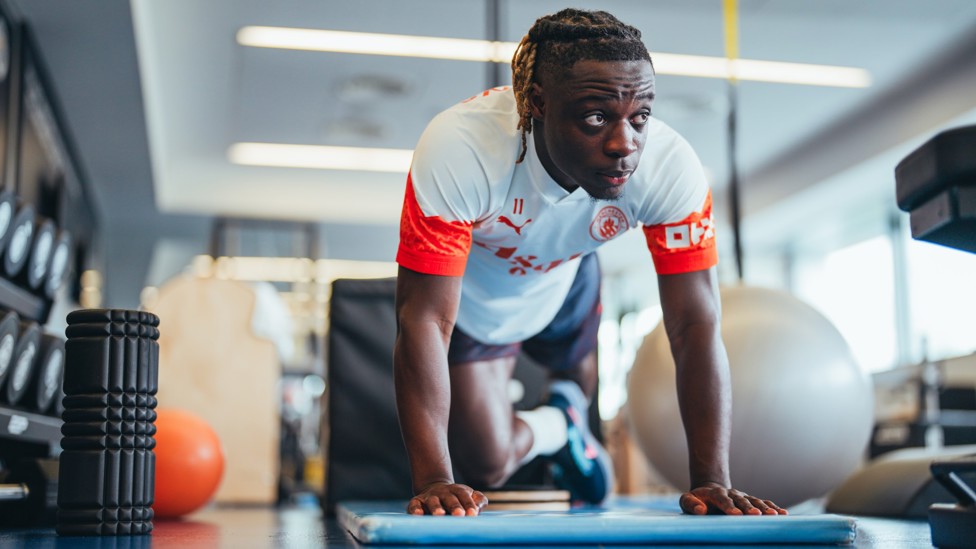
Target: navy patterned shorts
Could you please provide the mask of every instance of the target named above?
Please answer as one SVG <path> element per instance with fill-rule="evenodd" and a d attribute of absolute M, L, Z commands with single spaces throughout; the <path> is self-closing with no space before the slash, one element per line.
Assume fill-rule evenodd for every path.
<path fill-rule="evenodd" d="M 524 342 L 500 345 L 482 343 L 455 327 L 452 336 L 448 355 L 449 365 L 514 356 L 522 350 L 541 365 L 554 370 L 571 369 L 597 347 L 597 336 L 601 318 L 600 285 L 601 278 L 599 265 L 595 252 L 582 257 L 576 277 L 563 304 L 552 321 L 539 333 Z"/>

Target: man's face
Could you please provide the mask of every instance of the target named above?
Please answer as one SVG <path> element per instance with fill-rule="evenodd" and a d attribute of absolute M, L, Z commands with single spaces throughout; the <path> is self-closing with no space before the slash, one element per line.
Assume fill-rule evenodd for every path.
<path fill-rule="evenodd" d="M 626 182 L 637 167 L 646 139 L 655 87 L 653 69 L 648 61 L 603 61 L 585 60 L 577 62 L 565 75 L 549 75 L 533 96 L 533 114 L 536 125 L 536 144 L 542 164 L 555 181 L 570 192 L 581 186 L 594 199 L 612 200 L 621 196 Z"/>

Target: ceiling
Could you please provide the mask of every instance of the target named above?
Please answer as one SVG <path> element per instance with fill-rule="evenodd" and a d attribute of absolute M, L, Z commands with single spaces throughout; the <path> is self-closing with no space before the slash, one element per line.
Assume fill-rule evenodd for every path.
<path fill-rule="evenodd" d="M 510 82 L 509 73 L 484 63 L 253 48 L 237 45 L 234 34 L 245 24 L 483 39 L 490 37 L 487 0 L 131 0 L 9 0 L 36 32 L 108 233 L 109 255 L 149 265 L 153 238 L 206 235 L 212 216 L 311 221 L 330 227 L 332 256 L 392 255 L 404 181 L 402 174 L 240 166 L 228 161 L 227 149 L 238 141 L 410 149 L 433 114 L 491 85 Z M 738 84 L 738 164 L 743 186 L 743 209 L 747 215 L 760 215 L 801 192 L 976 109 L 976 6 L 972 0 L 740 0 L 740 54 L 743 58 L 860 67 L 871 72 L 872 86 L 858 89 L 750 82 Z M 727 84 L 724 80 L 659 75 L 655 115 L 676 128 L 696 148 L 713 180 L 718 202 L 723 201 L 728 179 Z M 604 0 L 573 2 L 574 7 L 604 9 L 642 30 L 650 52 L 724 56 L 720 0 Z M 498 39 L 517 42 L 536 18 L 567 6 L 563 3 L 539 0 L 499 0 Z M 364 247 L 357 235 L 372 234 L 383 243 Z"/>

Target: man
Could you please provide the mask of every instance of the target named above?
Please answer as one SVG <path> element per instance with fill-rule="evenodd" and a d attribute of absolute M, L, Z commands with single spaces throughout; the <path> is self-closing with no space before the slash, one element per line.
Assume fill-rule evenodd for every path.
<path fill-rule="evenodd" d="M 419 141 L 408 178 L 402 217 L 396 304 L 398 323 L 394 362 L 398 415 L 411 466 L 414 495 L 406 510 L 412 514 L 477 515 L 487 502 L 483 493 L 453 480 L 454 468 L 473 486 L 497 487 L 537 454 L 551 458 L 557 482 L 571 491 L 575 499 L 598 504 L 612 491 L 613 473 L 608 456 L 586 426 L 587 409 L 597 385 L 596 338 L 600 312 L 598 267 L 594 249 L 641 223 L 655 264 L 666 327 L 677 367 L 678 393 L 690 451 L 691 488 L 679 501 L 685 513 L 785 514 L 776 504 L 731 489 L 728 467 L 731 398 L 727 360 L 721 339 L 710 194 L 700 163 L 688 144 L 670 128 L 650 116 L 655 92 L 653 64 L 638 31 L 607 13 L 567 9 L 537 20 L 513 57 L 513 87 L 488 90 L 435 116 Z M 506 391 L 520 349 L 551 370 L 548 405 L 514 413 Z"/>

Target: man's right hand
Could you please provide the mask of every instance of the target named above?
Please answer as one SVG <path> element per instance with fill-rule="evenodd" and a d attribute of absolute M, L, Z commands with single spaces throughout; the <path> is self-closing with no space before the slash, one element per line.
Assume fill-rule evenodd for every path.
<path fill-rule="evenodd" d="M 435 515 L 470 516 L 477 516 L 488 503 L 488 498 L 481 492 L 462 484 L 435 483 L 425 487 L 422 491 L 412 498 L 407 507 L 407 513 L 415 515 L 422 515 L 426 514 Z"/>

